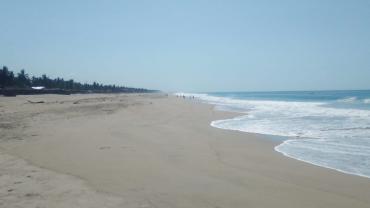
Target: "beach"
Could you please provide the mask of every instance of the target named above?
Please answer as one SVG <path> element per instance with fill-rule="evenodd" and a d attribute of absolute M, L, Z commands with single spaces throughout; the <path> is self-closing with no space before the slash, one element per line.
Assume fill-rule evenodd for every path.
<path fill-rule="evenodd" d="M 273 150 L 280 143 L 261 135 L 220 129 L 209 126 L 212 121 L 221 119 L 232 118 L 240 114 L 215 110 L 213 105 L 201 103 L 195 99 L 185 99 L 158 93 L 150 94 L 96 94 L 74 95 L 43 95 L 8 97 L 0 97 L 0 207 L 154 207 L 169 208 L 210 207 L 214 208 L 277 207 L 370 207 L 370 179 L 343 173 L 333 170 L 316 166 L 286 157 Z"/>

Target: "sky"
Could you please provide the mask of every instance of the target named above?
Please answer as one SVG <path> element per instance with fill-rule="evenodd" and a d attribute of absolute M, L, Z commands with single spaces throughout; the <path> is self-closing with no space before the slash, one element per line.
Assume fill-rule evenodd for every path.
<path fill-rule="evenodd" d="M 255 1 L 241 0 L 218 1 L 214 0 L 154 1 L 134 0 L 130 1 L 96 0 L 64 1 L 18 0 L 0 0 L 0 63 L 15 71 L 25 69 L 29 74 L 36 75 L 46 74 L 53 78 L 57 76 L 84 82 L 97 82 L 170 91 L 197 92 L 226 91 L 313 90 L 354 89 L 370 89 L 370 0 L 287 0 Z"/>

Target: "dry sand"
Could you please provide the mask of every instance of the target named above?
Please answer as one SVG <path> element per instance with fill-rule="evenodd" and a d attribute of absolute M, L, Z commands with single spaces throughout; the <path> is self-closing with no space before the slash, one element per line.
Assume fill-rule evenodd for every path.
<path fill-rule="evenodd" d="M 349 175 L 297 161 L 283 156 L 272 149 L 277 143 L 258 135 L 217 129 L 209 125 L 212 120 L 231 117 L 235 114 L 213 110 L 213 106 L 198 103 L 194 100 L 184 100 L 157 94 L 145 95 L 73 95 L 69 96 L 57 95 L 19 96 L 14 98 L 0 97 L 0 207 L 12 208 L 17 207 L 113 207 L 201 208 L 290 207 L 370 207 L 370 179 Z"/>

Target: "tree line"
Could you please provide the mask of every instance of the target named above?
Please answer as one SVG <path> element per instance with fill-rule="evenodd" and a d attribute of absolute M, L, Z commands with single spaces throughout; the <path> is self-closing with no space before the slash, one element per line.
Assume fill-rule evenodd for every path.
<path fill-rule="evenodd" d="M 57 89 L 79 91 L 107 92 L 150 92 L 151 90 L 144 89 L 140 88 L 135 88 L 113 85 L 105 85 L 100 83 L 94 82 L 91 84 L 87 83 L 83 83 L 77 82 L 72 79 L 66 80 L 62 78 L 57 78 L 53 79 L 44 74 L 41 77 L 33 76 L 32 77 L 27 74 L 23 68 L 19 73 L 15 74 L 11 71 L 5 66 L 0 70 L 0 88 L 4 89 L 9 88 L 25 89 L 37 86 L 41 86 L 47 89 Z"/>

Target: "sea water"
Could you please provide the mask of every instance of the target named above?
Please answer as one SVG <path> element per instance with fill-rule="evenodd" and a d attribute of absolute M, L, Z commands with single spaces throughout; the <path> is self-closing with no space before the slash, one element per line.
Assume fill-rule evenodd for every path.
<path fill-rule="evenodd" d="M 357 91 L 303 91 L 281 92 L 233 92 L 193 94 L 184 94 L 188 96 L 193 96 L 205 102 L 214 104 L 218 110 L 235 111 L 245 113 L 245 115 L 230 119 L 213 121 L 211 125 L 218 128 L 271 135 L 284 136 L 289 138 L 275 148 L 275 150 L 287 156 L 298 160 L 348 173 L 370 178 L 370 90 L 359 90 Z"/>

